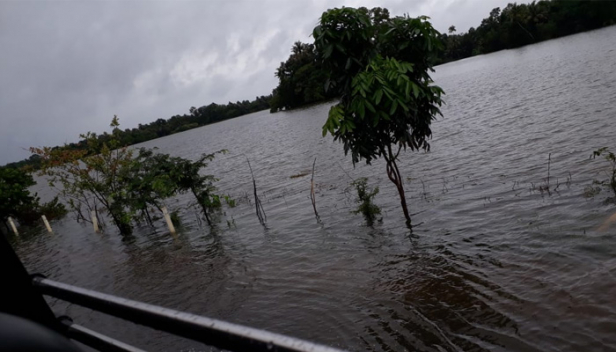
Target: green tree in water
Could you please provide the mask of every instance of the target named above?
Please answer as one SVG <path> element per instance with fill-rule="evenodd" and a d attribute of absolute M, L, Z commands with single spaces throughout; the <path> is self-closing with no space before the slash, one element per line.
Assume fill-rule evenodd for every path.
<path fill-rule="evenodd" d="M 133 158 L 133 152 L 126 147 L 121 147 L 119 140 L 119 120 L 114 116 L 110 126 L 114 130 L 106 142 L 100 142 L 96 135 L 89 132 L 81 136 L 88 144 L 88 150 L 71 150 L 63 148 L 30 148 L 33 153 L 40 156 L 42 161 L 41 173 L 49 178 L 51 187 L 58 184 L 60 194 L 76 213 L 79 220 L 90 221 L 89 211 L 105 210 L 121 233 L 126 234 L 132 233 L 132 221 L 134 217 L 134 213 L 131 207 L 131 199 L 127 190 L 125 180 L 130 179 L 130 174 Z"/>
<path fill-rule="evenodd" d="M 406 16 L 390 18 L 387 9 L 342 8 L 329 10 L 322 15 L 319 24 L 314 30 L 315 46 L 320 55 L 323 67 L 330 73 L 329 88 L 340 96 L 340 103 L 332 107 L 323 129 L 323 136 L 329 133 L 344 144 L 345 154 L 350 152 L 354 164 L 363 159 L 369 164 L 373 160 L 381 157 L 385 159 L 387 175 L 398 190 L 402 209 L 408 225 L 411 224 L 403 186 L 403 180 L 396 161 L 402 149 L 429 150 L 428 139 L 431 135 L 430 123 L 440 112 L 442 89 L 433 85 L 429 74 L 442 47 L 440 33 L 431 26 L 426 17 L 410 18 Z"/>
<path fill-rule="evenodd" d="M 151 222 L 150 216 L 148 212 L 148 205 L 160 209 L 160 201 L 179 193 L 191 193 L 195 198 L 208 224 L 212 226 L 211 212 L 222 207 L 221 196 L 215 193 L 216 189 L 213 183 L 218 180 L 213 176 L 201 174 L 202 170 L 207 167 L 209 161 L 213 160 L 216 154 L 226 153 L 226 149 L 210 154 L 204 154 L 198 159 L 194 161 L 178 157 L 173 157 L 167 154 L 157 154 L 152 150 L 141 148 L 134 162 L 130 180 L 127 180 L 128 189 L 135 208 Z M 227 197 L 227 203 L 231 204 L 233 200 Z"/>
<path fill-rule="evenodd" d="M 145 218 L 148 222 L 152 222 L 148 208 L 155 208 L 161 210 L 162 201 L 179 193 L 191 192 L 196 198 L 209 224 L 211 224 L 210 211 L 221 206 L 220 197 L 214 193 L 213 182 L 217 180 L 211 175 L 201 175 L 200 172 L 216 154 L 205 154 L 195 161 L 185 159 L 164 154 L 159 154 L 147 149 L 140 149 L 135 156 L 135 151 L 121 145 L 119 138 L 119 120 L 114 116 L 111 125 L 113 131 L 110 138 L 101 144 L 100 140 L 91 132 L 81 136 L 88 142 L 89 150 L 70 150 L 63 148 L 31 148 L 32 152 L 41 157 L 42 173 L 49 177 L 52 186 L 58 184 L 60 194 L 76 213 L 79 220 L 90 221 L 89 212 L 104 210 L 122 235 L 132 234 L 134 222 Z"/>
<path fill-rule="evenodd" d="M 35 183 L 31 175 L 18 169 L 4 168 L 0 168 L 0 221 L 2 221 L 8 232 L 8 226 L 5 224 L 9 216 L 17 216 L 26 209 L 34 207 L 36 198 L 29 193 L 28 188 L 34 185 Z"/>
<path fill-rule="evenodd" d="M 6 222 L 9 216 L 17 218 L 21 224 L 28 224 L 39 220 L 43 214 L 50 220 L 64 216 L 66 213 L 66 209 L 64 205 L 60 203 L 57 197 L 49 202 L 42 204 L 36 194 L 32 195 L 29 191 L 28 188 L 36 184 L 31 174 L 21 169 L 5 168 L 0 168 L 0 222 L 3 222 L 7 230 Z"/>

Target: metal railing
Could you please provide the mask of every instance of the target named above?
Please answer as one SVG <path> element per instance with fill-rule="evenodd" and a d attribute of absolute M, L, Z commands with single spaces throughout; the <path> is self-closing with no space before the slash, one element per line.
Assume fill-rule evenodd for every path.
<path fill-rule="evenodd" d="M 210 346 L 232 351 L 255 351 L 340 352 L 340 350 L 329 347 L 282 335 L 222 321 L 157 306 L 77 287 L 41 277 L 33 277 L 33 284 L 36 290 L 40 293 L 152 328 L 204 343 Z M 68 321 L 69 331 L 69 337 L 95 348 L 112 348 L 116 351 L 141 351 L 133 347 L 110 339 L 104 340 L 104 336 Z"/>

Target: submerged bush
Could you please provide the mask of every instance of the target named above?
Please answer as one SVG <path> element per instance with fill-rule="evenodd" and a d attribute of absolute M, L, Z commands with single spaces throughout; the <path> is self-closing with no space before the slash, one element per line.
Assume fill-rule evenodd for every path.
<path fill-rule="evenodd" d="M 377 215 L 381 214 L 381 209 L 376 205 L 373 202 L 374 197 L 380 192 L 378 187 L 371 189 L 367 184 L 367 178 L 360 178 L 350 183 L 356 190 L 357 194 L 356 203 L 359 204 L 356 210 L 352 211 L 352 213 L 357 214 L 362 214 L 364 217 L 368 225 L 372 225 Z"/>
<path fill-rule="evenodd" d="M 203 155 L 195 161 L 163 154 L 159 154 L 147 149 L 140 149 L 136 154 L 134 150 L 121 146 L 120 137 L 119 120 L 114 116 L 110 126 L 113 130 L 108 140 L 101 144 L 94 134 L 89 132 L 82 136 L 88 144 L 88 150 L 73 150 L 50 148 L 31 148 L 31 151 L 41 159 L 41 173 L 49 177 L 51 187 L 59 185 L 59 193 L 77 215 L 77 219 L 89 222 L 91 212 L 105 211 L 122 235 L 131 234 L 135 222 L 145 219 L 151 223 L 152 219 L 148 209 L 158 209 L 161 213 L 164 199 L 183 193 L 193 193 L 209 224 L 211 224 L 209 212 L 221 207 L 220 196 L 216 195 L 213 182 L 218 181 L 213 175 L 201 175 L 201 170 L 207 166 L 207 161 L 213 160 L 216 153 Z M 63 210 L 57 200 L 50 204 L 42 206 L 59 213 Z"/>
<path fill-rule="evenodd" d="M 31 194 L 28 188 L 36 184 L 31 174 L 23 170 L 7 168 L 0 168 L 0 222 L 5 223 L 5 227 L 8 231 L 6 224 L 8 217 L 16 218 L 22 224 L 30 224 L 40 221 L 41 216 L 44 215 L 50 220 L 64 216 L 66 212 L 65 206 L 59 202 L 57 197 L 48 203 L 41 204 L 37 194 Z"/>

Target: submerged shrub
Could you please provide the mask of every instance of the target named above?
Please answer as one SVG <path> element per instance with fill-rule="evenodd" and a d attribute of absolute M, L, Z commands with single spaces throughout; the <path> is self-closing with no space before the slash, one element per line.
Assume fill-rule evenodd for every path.
<path fill-rule="evenodd" d="M 372 225 L 377 215 L 381 214 L 381 209 L 376 205 L 373 202 L 374 197 L 380 192 L 378 187 L 371 189 L 367 184 L 367 178 L 360 178 L 350 183 L 356 190 L 357 194 L 356 203 L 359 204 L 356 210 L 352 211 L 352 213 L 357 214 L 362 214 L 368 224 L 368 225 Z"/>

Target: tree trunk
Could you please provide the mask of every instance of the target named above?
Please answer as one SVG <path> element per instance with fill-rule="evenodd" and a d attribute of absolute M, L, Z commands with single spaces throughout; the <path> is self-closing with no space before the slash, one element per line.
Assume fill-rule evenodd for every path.
<path fill-rule="evenodd" d="M 203 196 L 204 195 L 199 196 L 195 190 L 191 188 L 191 191 L 197 200 L 202 209 L 202 211 L 205 217 L 208 224 L 208 226 L 212 226 L 212 224 L 210 218 L 208 214 L 207 208 L 205 204 L 205 200 Z"/>
<path fill-rule="evenodd" d="M 388 149 L 388 156 L 385 157 L 386 161 L 386 165 L 387 173 L 389 178 L 396 187 L 398 191 L 400 199 L 401 205 L 406 221 L 407 226 L 411 227 L 411 218 L 408 209 L 403 185 L 403 181 L 399 170 L 396 162 L 397 154 L 393 155 L 390 146 Z"/>
<path fill-rule="evenodd" d="M 114 223 L 119 230 L 122 235 L 131 235 L 133 230 L 131 225 L 128 223 L 124 223 L 122 220 L 124 214 L 120 211 L 118 211 L 114 209 L 114 211 L 110 211 L 110 214 Z"/>

